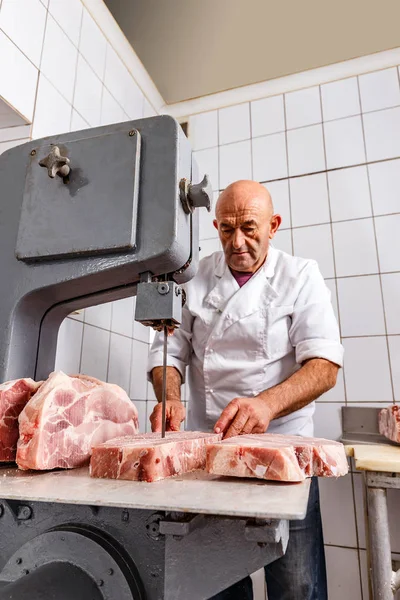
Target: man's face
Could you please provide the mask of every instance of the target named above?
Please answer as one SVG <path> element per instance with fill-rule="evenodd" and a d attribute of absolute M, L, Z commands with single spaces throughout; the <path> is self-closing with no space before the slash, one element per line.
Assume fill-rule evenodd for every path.
<path fill-rule="evenodd" d="M 255 272 L 264 262 L 267 255 L 270 241 L 274 236 L 281 222 L 281 216 L 272 214 L 270 209 L 263 199 L 254 198 L 243 202 L 235 200 L 231 202 L 223 202 L 218 208 L 214 225 L 218 230 L 227 263 L 231 269 L 241 272 Z"/>

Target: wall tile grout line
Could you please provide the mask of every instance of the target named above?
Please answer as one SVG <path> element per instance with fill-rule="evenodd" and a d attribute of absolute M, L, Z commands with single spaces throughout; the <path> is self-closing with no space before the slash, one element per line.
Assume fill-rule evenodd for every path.
<path fill-rule="evenodd" d="M 43 55 L 45 39 L 47 29 L 48 15 L 48 10 L 46 6 L 45 8 L 46 12 L 44 32 L 43 33 L 42 45 L 39 63 L 39 69 L 34 65 L 37 70 L 37 78 L 35 94 L 33 110 L 32 115 L 32 119 L 30 132 L 30 136 L 29 136 L 32 141 L 33 137 L 33 131 L 36 112 L 40 79 L 42 75 L 41 72 L 41 66 Z M 17 47 L 20 52 L 29 59 L 15 43 L 9 38 L 13 44 Z"/>
<path fill-rule="evenodd" d="M 83 351 L 83 347 L 85 332 L 86 325 L 83 321 L 82 336 L 80 353 L 79 368 L 79 373 L 81 373 L 82 369 L 82 363 Z"/>
<path fill-rule="evenodd" d="M 328 170 L 326 167 L 325 174 L 325 181 L 327 190 L 329 215 L 330 220 L 329 225 L 331 237 L 331 243 L 335 284 L 337 310 L 338 316 L 337 316 L 340 338 L 343 339 L 342 332 L 341 315 L 339 299 L 339 294 L 337 280 L 336 254 L 335 249 L 335 244 L 332 217 L 331 198 L 328 174 Z M 344 402 L 347 406 L 347 395 L 346 376 L 344 364 L 342 369 L 344 396 Z M 325 129 L 322 123 L 322 134 L 325 166 L 327 167 L 327 155 L 326 148 Z M 320 104 L 321 116 L 323 115 L 323 107 L 321 86 L 318 86 Z"/>
<path fill-rule="evenodd" d="M 395 104 L 390 106 L 378 109 L 364 111 L 360 108 L 359 112 L 349 115 L 332 119 L 322 119 L 322 120 L 311 124 L 303 125 L 296 127 L 287 127 L 283 130 L 279 130 L 274 132 L 260 135 L 255 135 L 253 136 L 251 131 L 250 136 L 238 141 L 246 141 L 260 138 L 273 136 L 279 133 L 283 133 L 286 131 L 292 131 L 300 129 L 305 129 L 313 127 L 316 125 L 322 125 L 325 123 L 330 123 L 348 120 L 367 114 L 377 113 L 399 108 L 400 104 Z M 213 112 L 208 110 L 201 113 L 197 113 L 184 118 L 183 120 L 209 112 Z M 221 145 L 231 145 L 237 143 L 237 141 L 233 142 L 229 142 Z M 216 146 L 208 146 L 200 149 L 203 150 L 210 149 Z M 218 111 L 228 107 L 222 107 L 214 110 Z M 281 95 L 285 97 L 287 94 L 277 94 L 276 97 Z M 265 98 L 261 98 L 258 100 L 265 100 L 271 97 L 266 97 Z M 244 102 L 243 101 L 240 105 L 248 103 Z M 251 100 L 248 104 L 252 104 Z M 239 106 L 239 104 L 231 106 Z M 284 106 L 286 107 L 285 101 Z"/>
<path fill-rule="evenodd" d="M 291 190 L 289 174 L 289 154 L 287 128 L 287 122 L 286 99 L 286 93 L 283 96 L 283 112 L 284 116 L 285 136 L 285 142 L 286 162 L 288 177 L 283 179 L 287 179 L 288 191 L 289 210 L 290 218 L 290 237 L 291 241 L 292 255 L 296 254 L 295 253 L 294 245 L 293 226 L 292 201 L 291 194 Z M 279 181 L 278 179 L 274 181 Z"/>
<path fill-rule="evenodd" d="M 360 552 L 360 546 L 359 531 L 357 519 L 357 508 L 355 492 L 354 478 L 354 474 L 350 469 L 349 475 L 351 479 L 352 497 L 354 516 L 355 529 L 356 533 L 357 549 L 357 555 L 359 571 L 359 578 L 360 588 L 362 600 L 364 600 L 363 596 L 362 575 L 362 570 Z"/>
<path fill-rule="evenodd" d="M 0 31 L 18 50 L 30 63 L 39 73 L 39 69 L 33 62 L 26 54 L 16 43 L 1 27 Z M 46 11 L 46 21 L 47 19 L 47 9 Z M 40 60 L 39 63 L 40 65 Z"/>
<path fill-rule="evenodd" d="M 394 402 L 395 396 L 394 380 L 391 359 L 388 335 L 386 312 L 383 289 L 382 278 L 382 273 L 376 229 L 376 224 L 372 199 L 372 191 L 371 187 L 369 167 L 366 168 L 370 202 L 371 212 L 373 216 L 372 221 L 374 235 L 376 255 L 377 259 L 380 291 L 383 313 L 384 325 L 386 337 L 386 343 L 387 355 L 392 395 L 392 402 Z M 361 120 L 363 136 L 364 148 L 366 159 L 368 159 L 366 141 L 364 122 L 364 117 L 362 113 Z M 357 76 L 357 82 L 360 101 L 361 104 L 361 92 L 359 78 Z"/>
<path fill-rule="evenodd" d="M 341 166 L 329 169 L 328 168 L 315 171 L 307 172 L 297 175 L 290 175 L 287 177 L 283 177 L 270 180 L 266 180 L 261 183 L 270 183 L 284 180 L 289 179 L 296 179 L 313 175 L 324 173 L 329 173 L 344 170 L 351 169 L 362 166 L 368 166 L 368 165 L 384 163 L 399 160 L 399 156 L 393 157 L 371 161 L 364 162 Z"/>
<path fill-rule="evenodd" d="M 377 164 L 395 161 L 399 160 L 400 156 L 394 156 L 394 157 L 379 159 L 375 160 L 356 163 L 349 165 L 345 165 L 329 169 L 327 168 L 315 171 L 309 171 L 296 175 L 290 175 L 283 177 L 266 180 L 259 182 L 264 184 L 277 182 L 286 180 L 287 179 L 296 179 L 306 177 L 313 175 L 324 173 L 328 173 L 345 170 L 352 169 L 363 166 L 367 166 Z M 219 146 L 214 146 L 196 151 L 194 152 L 201 152 L 207 150 L 217 149 L 227 145 L 235 144 L 239 142 L 233 142 L 230 144 L 226 144 Z M 248 140 L 241 140 L 244 141 L 250 141 Z M 221 188 L 220 191 L 224 191 Z M 276 134 L 270 134 L 273 135 L 278 135 Z"/>
<path fill-rule="evenodd" d="M 329 184 L 328 167 L 325 172 L 325 180 L 328 196 L 329 220 L 330 218 L 329 228 L 331 235 L 332 256 L 333 262 L 333 269 L 335 281 L 337 311 L 338 315 L 337 317 L 340 337 L 343 341 L 342 330 L 342 325 L 340 313 L 339 291 L 337 281 L 336 255 L 335 248 L 335 239 L 333 229 L 332 213 L 331 198 L 331 194 Z M 342 372 L 343 378 L 344 404 L 347 405 L 347 397 L 346 374 L 345 369 L 343 364 Z M 327 168 L 325 129 L 324 125 L 322 125 L 322 141 L 324 149 L 324 155 L 325 165 Z M 323 115 L 322 95 L 321 86 L 318 86 L 320 106 L 321 108 L 321 115 Z"/>
<path fill-rule="evenodd" d="M 217 110 L 216 119 L 217 117 L 217 153 L 218 181 L 218 187 L 222 186 L 221 185 L 221 181 L 220 164 L 221 164 L 220 157 L 220 130 L 219 132 L 220 124 L 220 110 Z"/>
<path fill-rule="evenodd" d="M 70 122 L 70 131 L 72 130 L 72 126 L 73 112 L 75 110 L 75 99 L 76 89 L 78 70 L 79 54 L 80 56 L 79 48 L 81 40 L 82 29 L 83 17 L 83 8 L 81 14 L 81 19 L 79 27 L 79 32 L 77 44 L 76 49 L 77 47 L 77 53 L 75 65 L 75 74 L 72 95 L 72 106 Z M 86 119 L 83 120 L 87 123 Z"/>
<path fill-rule="evenodd" d="M 249 122 L 250 136 L 249 140 L 250 144 L 250 151 L 251 177 L 252 181 L 254 178 L 254 174 L 253 147 L 252 126 L 252 124 L 251 105 L 250 101 L 248 104 L 249 116 Z"/>
<path fill-rule="evenodd" d="M 398 337 L 400 336 L 400 332 L 396 334 L 371 334 L 352 336 L 342 336 L 342 339 L 356 339 L 375 338 L 383 338 L 383 337 L 387 338 L 394 337 Z"/>

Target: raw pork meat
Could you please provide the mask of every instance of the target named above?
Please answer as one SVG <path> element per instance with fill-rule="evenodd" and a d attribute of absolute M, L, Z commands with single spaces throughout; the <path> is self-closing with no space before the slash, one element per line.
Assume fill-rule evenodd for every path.
<path fill-rule="evenodd" d="M 379 430 L 380 434 L 395 442 L 400 443 L 400 407 L 397 405 L 393 405 L 389 407 L 379 411 Z"/>
<path fill-rule="evenodd" d="M 164 440 L 158 432 L 125 438 L 121 437 L 92 448 L 92 453 L 90 470 L 92 477 L 120 479 L 151 482 L 160 480 L 171 476 L 205 468 L 206 456 L 206 446 L 221 439 L 221 434 L 215 434 L 196 432 L 167 432 Z"/>
<path fill-rule="evenodd" d="M 42 382 L 36 383 L 32 379 L 26 378 L 4 383 L 0 385 L 0 462 L 6 462 L 15 460 L 18 439 L 19 435 L 18 418 L 21 412 L 31 397 L 40 386 Z"/>
<path fill-rule="evenodd" d="M 337 477 L 348 473 L 348 465 L 343 445 L 338 442 L 315 438 L 304 438 L 300 436 L 288 436 L 276 434 L 250 434 L 229 438 L 219 443 L 208 446 L 207 451 L 207 471 L 213 474 L 240 477 L 253 477 L 263 479 L 292 482 L 300 481 L 312 476 Z"/>
<path fill-rule="evenodd" d="M 62 372 L 54 372 L 27 404 L 19 418 L 20 437 L 17 449 L 17 464 L 22 469 L 33 469 L 44 470 L 56 468 L 72 468 L 84 465 L 89 462 L 92 445 L 98 444 L 120 435 L 135 435 L 138 429 L 138 416 L 137 409 L 122 389 L 116 385 L 101 382 L 96 379 L 81 375 L 69 377 Z"/>

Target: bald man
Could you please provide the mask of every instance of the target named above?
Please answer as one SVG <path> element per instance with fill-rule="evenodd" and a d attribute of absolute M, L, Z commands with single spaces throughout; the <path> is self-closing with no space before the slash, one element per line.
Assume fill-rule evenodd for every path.
<path fill-rule="evenodd" d="M 186 286 L 187 301 L 183 310 L 182 325 L 170 339 L 168 351 L 167 390 L 167 417 L 169 430 L 178 430 L 185 417 L 180 391 L 188 367 L 190 394 L 187 423 L 187 429 L 222 432 L 225 437 L 244 434 L 265 432 L 313 436 L 314 400 L 335 385 L 338 370 L 342 365 L 343 351 L 329 293 L 315 261 L 294 257 L 272 247 L 270 243 L 281 224 L 281 215 L 274 214 L 272 200 L 265 187 L 254 181 L 238 181 L 227 187 L 217 201 L 215 223 L 223 249 L 200 261 L 198 273 Z M 291 521 L 288 547 L 285 556 L 265 568 L 269 600 L 327 600 L 325 564 L 317 479 L 312 479 L 307 517 L 302 521 Z M 162 334 L 157 334 L 150 353 L 148 374 L 160 403 L 162 389 Z M 254 597 L 249 576 L 216 596 L 212 600 L 249 600 Z M 151 416 L 152 431 L 161 431 L 161 405 L 157 404 Z"/>

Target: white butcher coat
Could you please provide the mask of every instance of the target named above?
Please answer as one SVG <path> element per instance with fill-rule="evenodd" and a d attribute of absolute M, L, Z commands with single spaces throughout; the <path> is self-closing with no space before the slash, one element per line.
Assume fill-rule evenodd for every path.
<path fill-rule="evenodd" d="M 315 261 L 294 257 L 270 246 L 266 262 L 252 278 L 240 288 L 225 261 L 223 252 L 217 252 L 201 260 L 196 276 L 185 285 L 187 301 L 184 307 L 181 327 L 168 339 L 168 365 L 176 367 L 184 380 L 187 365 L 190 391 L 187 421 L 187 429 L 210 431 L 228 403 L 236 397 L 253 397 L 262 391 L 282 382 L 295 372 L 307 358 L 324 358 L 342 367 L 343 348 L 340 342 L 338 327 L 330 299 L 330 293 Z M 304 408 L 270 423 L 268 432 L 313 436 L 314 402 Z M 162 365 L 163 333 L 156 335 L 149 355 L 148 378 L 154 367 Z"/>

